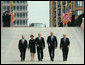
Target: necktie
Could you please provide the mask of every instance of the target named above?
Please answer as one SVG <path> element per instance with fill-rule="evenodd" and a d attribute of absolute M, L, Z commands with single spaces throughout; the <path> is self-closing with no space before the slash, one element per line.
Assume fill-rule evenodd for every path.
<path fill-rule="evenodd" d="M 64 43 L 66 40 L 66 38 L 64 38 Z"/>
<path fill-rule="evenodd" d="M 39 40 L 41 40 L 41 37 L 39 37 Z"/>
<path fill-rule="evenodd" d="M 53 36 L 51 36 L 51 41 L 53 41 Z"/>

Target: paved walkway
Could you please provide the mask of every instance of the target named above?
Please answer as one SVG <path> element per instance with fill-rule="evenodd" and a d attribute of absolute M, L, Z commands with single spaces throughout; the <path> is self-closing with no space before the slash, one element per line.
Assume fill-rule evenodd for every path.
<path fill-rule="evenodd" d="M 2 28 L 1 31 L 1 64 L 84 64 L 84 32 L 85 31 L 81 30 L 81 28 L 74 27 L 73 29 L 73 27 L 67 28 L 69 27 L 63 28 L 27 28 L 23 27 L 25 28 Z M 37 54 L 36 52 L 34 61 L 30 61 L 31 57 L 30 59 L 30 54 L 28 49 L 27 48 L 26 56 L 26 60 L 25 62 L 21 62 L 20 59 L 20 54 L 18 49 L 18 45 L 19 39 L 20 39 L 22 34 L 24 34 L 26 39 L 29 40 L 30 35 L 32 34 L 36 37 L 37 37 L 37 33 L 40 32 L 41 32 L 42 36 L 46 39 L 45 40 L 46 43 L 47 37 L 50 33 L 50 31 L 53 31 L 54 33 L 55 36 L 56 34 L 58 41 L 58 47 L 55 51 L 55 57 L 54 62 L 51 62 L 50 59 L 48 51 L 47 42 L 46 44 L 45 42 L 46 48 L 44 50 L 44 57 L 43 61 L 41 61 L 39 62 L 37 58 Z M 61 38 L 63 33 L 66 33 L 67 35 L 70 39 L 71 43 L 69 52 L 68 61 L 64 62 L 63 63 L 62 56 L 62 52 L 59 48 L 60 42 L 60 38 Z"/>

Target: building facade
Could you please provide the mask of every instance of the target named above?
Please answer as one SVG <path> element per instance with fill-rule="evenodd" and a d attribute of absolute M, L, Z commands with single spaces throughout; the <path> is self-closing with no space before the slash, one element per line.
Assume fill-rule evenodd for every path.
<path fill-rule="evenodd" d="M 65 13 L 66 9 L 65 11 L 65 6 L 67 3 L 67 8 L 70 8 L 68 7 L 69 5 L 72 11 L 75 11 L 76 16 L 74 17 L 77 18 L 80 14 L 84 13 L 84 1 L 50 1 L 50 27 L 58 27 L 60 23 L 61 21 L 62 23 L 62 14 Z"/>
<path fill-rule="evenodd" d="M 4 11 L 9 11 L 10 9 L 9 5 L 11 4 L 9 3 L 13 3 L 13 9 L 15 14 L 14 19 L 15 17 L 15 23 L 14 21 L 13 26 L 28 26 L 28 2 L 26 1 L 0 1 L 2 2 L 1 5 L 2 9 L 1 12 L 3 15 Z"/>
<path fill-rule="evenodd" d="M 82 14 L 83 12 L 84 14 L 84 1 L 73 1 L 71 2 L 72 4 L 72 11 L 75 11 L 75 19 L 79 17 L 78 16 Z"/>

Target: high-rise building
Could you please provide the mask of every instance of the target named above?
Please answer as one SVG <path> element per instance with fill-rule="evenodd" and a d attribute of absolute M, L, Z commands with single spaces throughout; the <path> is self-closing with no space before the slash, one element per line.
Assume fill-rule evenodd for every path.
<path fill-rule="evenodd" d="M 72 7 L 72 11 L 76 12 L 75 13 L 75 19 L 79 17 L 78 16 L 82 14 L 83 12 L 84 14 L 84 1 L 71 1 Z"/>
<path fill-rule="evenodd" d="M 14 26 L 28 26 L 28 2 L 26 1 L 1 1 L 1 5 L 2 9 L 1 12 L 3 15 L 4 11 L 9 11 L 10 9 L 9 5 L 12 3 L 13 3 L 13 8 L 11 9 L 13 9 L 15 14 L 14 19 L 15 17 L 15 21 L 13 25 Z"/>
<path fill-rule="evenodd" d="M 76 14 L 75 18 L 77 18 L 80 14 L 84 13 L 84 1 L 50 1 L 50 27 L 58 27 L 60 23 L 61 21 L 62 23 L 62 14 L 66 11 L 65 8 L 66 3 L 67 5 L 67 9 L 68 9 L 70 5 L 71 10 L 75 12 Z"/>

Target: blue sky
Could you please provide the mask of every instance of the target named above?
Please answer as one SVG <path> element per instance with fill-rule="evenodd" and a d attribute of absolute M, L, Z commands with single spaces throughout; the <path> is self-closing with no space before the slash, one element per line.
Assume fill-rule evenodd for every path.
<path fill-rule="evenodd" d="M 28 21 L 28 25 L 31 23 L 42 23 L 46 25 L 46 27 L 49 27 L 49 1 L 28 1 L 28 19 L 29 17 Z"/>

